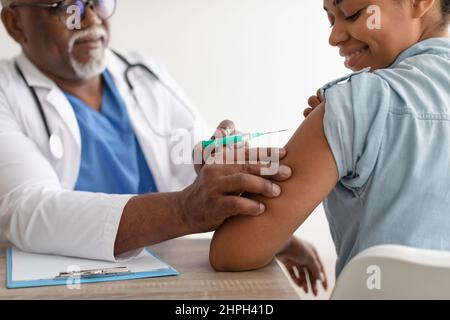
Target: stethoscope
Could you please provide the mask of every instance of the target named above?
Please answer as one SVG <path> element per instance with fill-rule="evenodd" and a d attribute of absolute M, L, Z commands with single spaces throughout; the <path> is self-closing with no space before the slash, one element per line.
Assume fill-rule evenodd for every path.
<path fill-rule="evenodd" d="M 112 50 L 113 53 L 127 66 L 124 72 L 124 77 L 128 87 L 132 94 L 137 105 L 139 105 L 134 86 L 130 79 L 130 72 L 134 69 L 141 68 L 150 75 L 171 93 L 191 115 L 193 120 L 192 122 L 192 126 L 187 128 L 182 128 L 190 133 L 194 128 L 194 121 L 196 117 L 190 106 L 184 101 L 183 101 L 179 95 L 175 93 L 173 89 L 160 79 L 160 77 L 144 64 L 140 63 L 132 63 L 129 61 L 122 55 L 117 52 Z M 16 70 L 29 89 L 35 102 L 41 117 L 43 121 L 46 133 L 49 140 L 49 148 L 53 157 L 58 160 L 62 159 L 64 155 L 64 146 L 61 137 L 55 133 L 51 133 L 49 125 L 42 105 L 34 87 L 30 85 L 16 61 L 14 62 Z M 174 129 L 167 133 L 161 133 L 154 129 L 158 126 L 153 125 L 148 119 L 150 128 L 157 136 L 164 138 L 169 138 L 173 136 Z"/>

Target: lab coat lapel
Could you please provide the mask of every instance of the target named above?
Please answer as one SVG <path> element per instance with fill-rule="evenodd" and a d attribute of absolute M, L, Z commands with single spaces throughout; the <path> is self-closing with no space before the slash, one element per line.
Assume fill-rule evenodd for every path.
<path fill-rule="evenodd" d="M 81 139 L 80 132 L 77 120 L 74 112 L 72 107 L 70 103 L 61 90 L 57 88 L 53 88 L 49 93 L 46 98 L 46 102 L 56 110 L 65 123 L 69 129 L 78 147 L 81 148 Z"/>
<path fill-rule="evenodd" d="M 62 159 L 57 160 L 50 155 L 49 160 L 52 164 L 64 188 L 71 190 L 74 188 L 77 181 L 81 158 L 81 136 L 77 120 L 74 112 L 68 100 L 54 82 L 47 77 L 35 67 L 31 61 L 22 53 L 16 60 L 24 75 L 29 85 L 34 88 L 41 102 L 51 133 L 59 136 L 63 142 L 64 154 Z"/>

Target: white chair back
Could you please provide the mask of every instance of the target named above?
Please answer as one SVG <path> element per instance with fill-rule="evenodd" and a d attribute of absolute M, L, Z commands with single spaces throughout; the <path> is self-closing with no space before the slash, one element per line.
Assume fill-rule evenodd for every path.
<path fill-rule="evenodd" d="M 390 300 L 399 299 L 411 300 L 422 299 L 450 299 L 450 252 L 444 251 L 434 251 L 394 245 L 384 245 L 370 248 L 356 256 L 344 269 L 336 283 L 331 299 L 336 300 L 359 300 L 386 299 Z"/>

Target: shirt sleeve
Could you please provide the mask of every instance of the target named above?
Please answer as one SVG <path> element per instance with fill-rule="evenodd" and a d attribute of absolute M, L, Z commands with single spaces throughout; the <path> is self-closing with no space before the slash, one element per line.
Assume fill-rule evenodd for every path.
<path fill-rule="evenodd" d="M 325 99 L 324 131 L 338 168 L 340 181 L 347 187 L 355 189 L 364 187 L 375 167 L 385 132 L 385 126 L 389 109 L 390 89 L 386 81 L 373 73 L 365 72 L 350 76 L 345 83 L 333 83 L 322 88 Z"/>

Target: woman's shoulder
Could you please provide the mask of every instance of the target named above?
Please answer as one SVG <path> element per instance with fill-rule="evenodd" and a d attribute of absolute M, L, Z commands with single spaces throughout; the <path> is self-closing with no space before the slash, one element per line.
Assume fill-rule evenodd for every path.
<path fill-rule="evenodd" d="M 340 103 L 329 103 L 336 107 L 353 109 L 357 107 L 359 111 L 367 110 L 370 112 L 374 107 L 397 113 L 402 110 L 409 114 L 450 114 L 450 71 L 450 60 L 444 57 L 435 55 L 421 55 L 408 58 L 397 64 L 393 67 L 372 71 L 364 69 L 333 81 L 322 87 L 322 94 L 328 99 L 337 101 Z"/>
<path fill-rule="evenodd" d="M 400 62 L 395 64 L 391 67 L 384 69 L 375 70 L 373 74 L 383 79 L 393 85 L 396 84 L 405 85 L 409 83 L 413 83 L 422 81 L 433 82 L 450 81 L 450 57 L 446 57 L 441 55 L 425 54 L 414 56 L 405 59 Z"/>
<path fill-rule="evenodd" d="M 366 100 L 371 100 L 375 95 L 379 97 L 385 95 L 389 95 L 391 89 L 388 81 L 378 74 L 371 71 L 369 67 L 358 71 L 332 81 L 328 83 L 321 88 L 322 95 L 331 99 L 342 100 L 346 100 L 346 105 L 351 105 L 360 103 Z"/>
<path fill-rule="evenodd" d="M 340 78 L 328 83 L 321 88 L 322 95 L 325 99 L 326 114 L 330 115 L 334 115 L 352 124 L 356 117 L 362 116 L 366 119 L 382 112 L 386 113 L 390 105 L 391 95 L 392 90 L 388 82 L 381 76 L 370 71 L 371 69 L 367 68 Z"/>
<path fill-rule="evenodd" d="M 388 84 L 393 100 L 391 103 L 391 111 L 396 112 L 403 110 L 409 114 L 418 115 L 446 115 L 450 114 L 450 60 L 442 56 L 429 54 L 424 54 L 405 59 L 394 67 L 375 71 L 374 74 L 379 77 Z"/>

